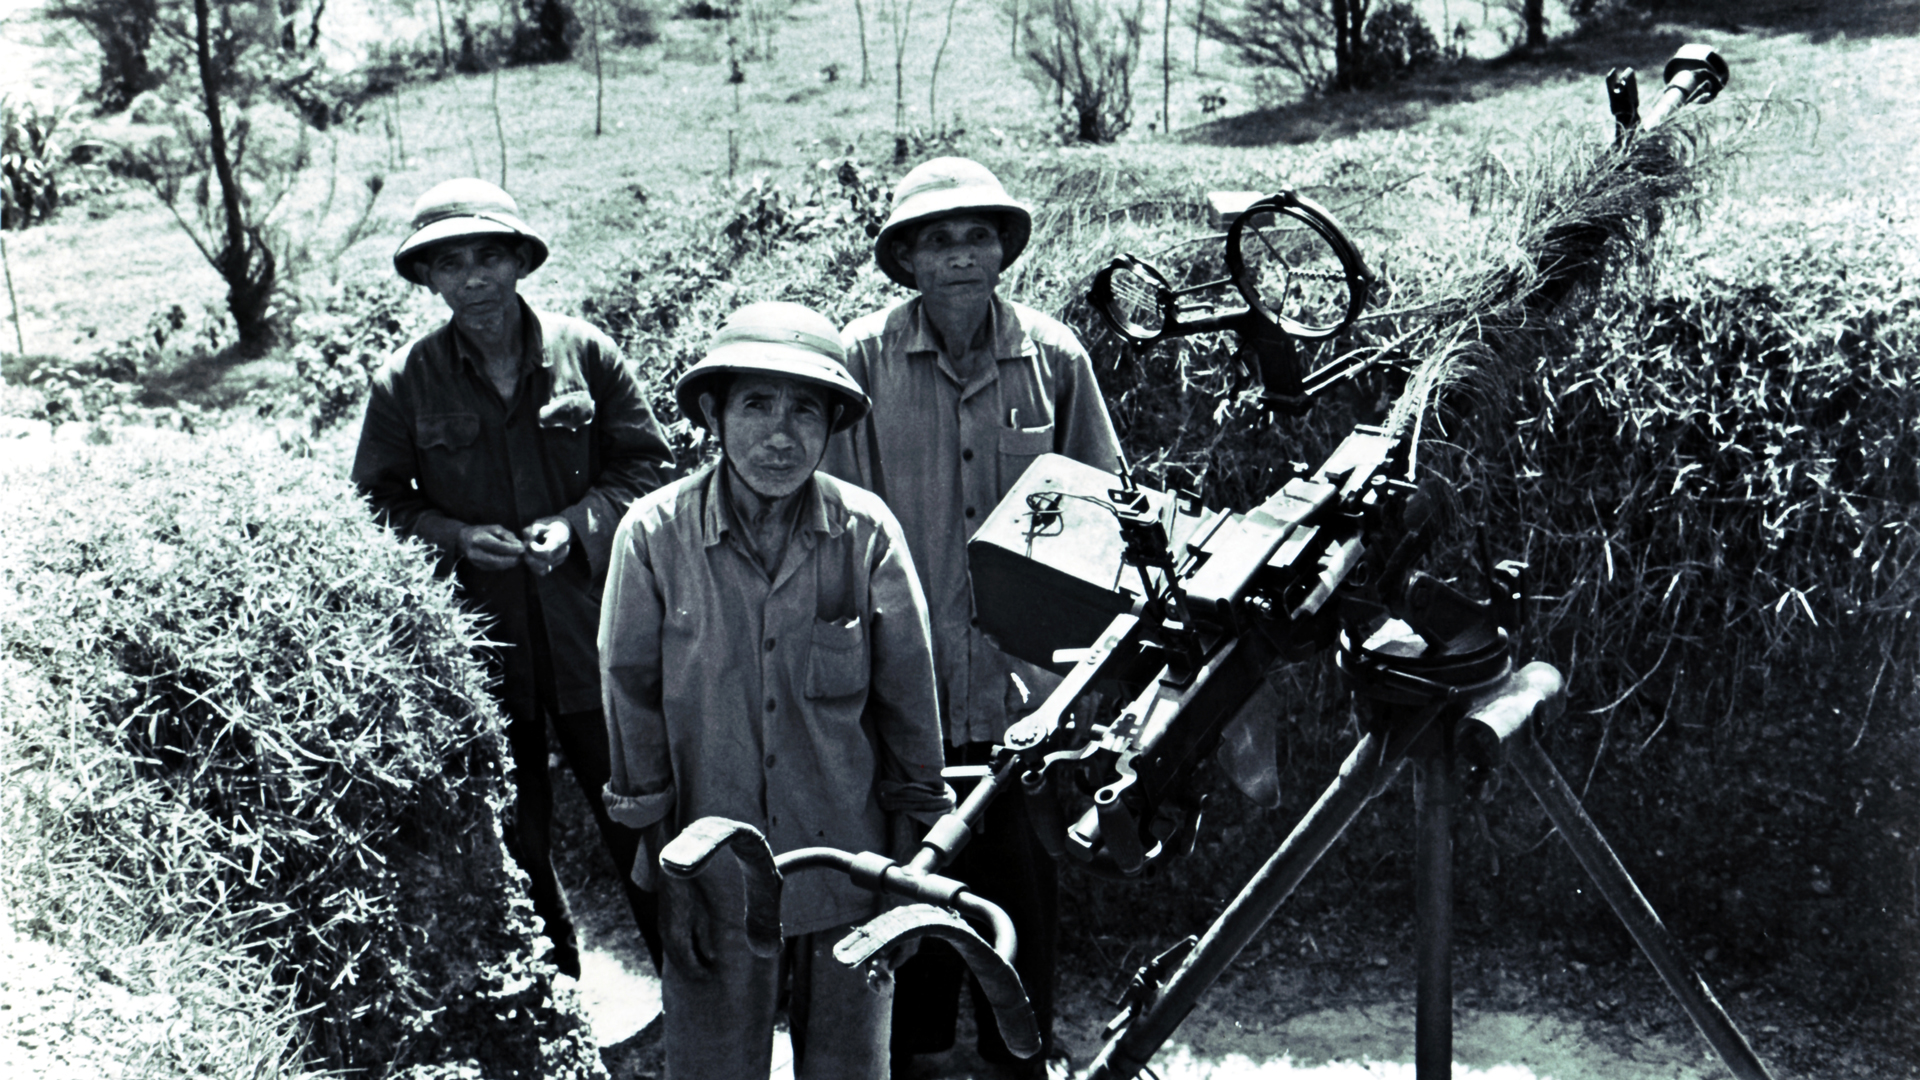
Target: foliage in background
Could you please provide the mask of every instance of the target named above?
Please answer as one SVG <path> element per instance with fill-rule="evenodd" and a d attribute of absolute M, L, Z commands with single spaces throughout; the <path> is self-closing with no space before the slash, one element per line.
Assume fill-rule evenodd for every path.
<path fill-rule="evenodd" d="M 376 527 L 344 480 L 321 463 L 280 454 L 256 436 L 97 450 L 46 472 L 9 478 L 4 550 L 0 661 L 42 673 L 33 699 L 8 715 L 9 797 L 41 822 L 42 859 L 8 861 L 10 896 L 54 926 L 82 924 L 103 890 L 140 918 L 145 936 L 240 949 L 299 1012 L 300 1035 L 321 1067 L 389 1077 L 465 1063 L 486 1077 L 588 1076 L 599 1066 L 589 1035 L 553 1007 L 552 969 L 538 962 L 524 883 L 503 851 L 498 816 L 506 803 L 502 722 L 471 651 L 479 631 L 422 552 Z M 72 860 L 84 873 L 55 870 Z"/>
<path fill-rule="evenodd" d="M 1233 48 L 1247 65 L 1285 73 L 1304 93 L 1317 94 L 1359 90 L 1382 85 L 1442 57 L 1434 34 L 1410 3 L 1392 2 L 1373 10 L 1371 0 L 1241 0 L 1207 12 L 1199 21 L 1204 34 Z"/>
<path fill-rule="evenodd" d="M 291 350 L 305 411 L 315 437 L 339 422 L 357 417 L 366 396 L 372 374 L 413 332 L 405 313 L 406 296 L 402 288 L 387 278 L 346 288 L 323 305 L 296 318 L 294 332 L 297 340 Z"/>
<path fill-rule="evenodd" d="M 75 154 L 88 152 L 95 144 L 78 137 L 70 121 L 74 105 L 43 111 L 31 101 L 0 95 L 0 229 L 19 230 L 50 219 L 62 204 L 62 179 L 73 179 Z"/>
<path fill-rule="evenodd" d="M 1133 116 L 1132 73 L 1139 60 L 1145 0 L 1043 0 L 1025 13 L 1026 59 L 1053 90 L 1067 117 L 1063 125 L 1077 140 L 1090 143 L 1112 142 L 1131 127 Z"/>
<path fill-rule="evenodd" d="M 162 0 L 51 0 L 42 10 L 49 21 L 75 23 L 94 40 L 101 53 L 98 81 L 92 93 L 102 113 L 118 112 L 128 107 L 139 95 L 159 86 L 165 79 L 166 65 L 155 65 L 150 55 L 161 19 Z"/>
<path fill-rule="evenodd" d="M 583 302 L 583 315 L 615 337 L 653 389 L 652 408 L 668 430 L 682 463 L 698 460 L 700 432 L 680 418 L 671 390 L 680 373 L 702 356 L 709 340 L 727 314 L 750 301 L 781 299 L 810 305 L 840 324 L 901 294 L 872 265 L 872 243 L 889 211 L 891 186 L 853 158 L 819 160 L 797 184 L 776 183 L 763 176 L 728 186 L 711 202 L 694 203 L 675 215 L 649 218 L 629 260 L 614 270 L 610 284 Z"/>

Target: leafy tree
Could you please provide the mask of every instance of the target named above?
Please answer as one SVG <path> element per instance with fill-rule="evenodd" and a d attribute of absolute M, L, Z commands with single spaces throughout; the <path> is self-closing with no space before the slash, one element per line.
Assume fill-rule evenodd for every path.
<path fill-rule="evenodd" d="M 42 12 L 48 21 L 75 23 L 95 41 L 101 52 L 99 83 L 95 93 L 100 110 L 109 113 L 123 111 L 139 94 L 155 88 L 164 81 L 164 73 L 151 62 L 150 51 L 155 45 L 155 34 L 161 23 L 163 0 L 49 0 Z"/>
<path fill-rule="evenodd" d="M 1026 12 L 1027 60 L 1053 86 L 1069 111 L 1075 137 L 1084 142 L 1111 142 L 1131 126 L 1133 111 L 1131 76 L 1140 51 L 1145 5 L 1144 0 L 1045 0 Z"/>

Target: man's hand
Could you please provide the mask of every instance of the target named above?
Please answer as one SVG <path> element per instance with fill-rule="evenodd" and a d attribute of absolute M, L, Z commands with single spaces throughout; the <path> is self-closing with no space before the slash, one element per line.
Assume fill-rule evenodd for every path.
<path fill-rule="evenodd" d="M 524 560 L 535 576 L 544 576 L 565 561 L 570 551 L 571 531 L 565 517 L 555 516 L 538 520 L 522 531 L 521 538 L 526 542 Z"/>
<path fill-rule="evenodd" d="M 471 526 L 461 529 L 458 541 L 459 555 L 483 570 L 495 572 L 508 570 L 521 561 L 526 549 L 520 538 L 502 525 L 491 524 Z"/>

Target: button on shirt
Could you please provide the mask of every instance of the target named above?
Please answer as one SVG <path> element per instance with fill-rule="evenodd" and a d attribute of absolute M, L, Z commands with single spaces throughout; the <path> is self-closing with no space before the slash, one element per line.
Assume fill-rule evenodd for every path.
<path fill-rule="evenodd" d="M 1001 653 L 976 627 L 965 543 L 1035 458 L 1042 453 L 1059 453 L 1104 470 L 1119 470 L 1120 448 L 1088 355 L 1069 328 L 1036 310 L 994 297 L 988 333 L 975 364 L 957 364 L 941 347 L 918 297 L 852 322 L 843 332 L 850 371 L 873 399 L 869 417 L 831 440 L 822 469 L 880 494 L 901 522 L 932 611 L 935 654 L 948 737 L 954 745 L 999 741 L 1006 728 L 1059 682 L 1050 672 Z M 1015 672 L 1034 697 L 1026 701 L 1008 676 Z"/>
<path fill-rule="evenodd" d="M 670 836 L 703 816 L 724 816 L 759 827 L 776 854 L 811 845 L 887 853 L 889 812 L 931 821 L 954 804 L 944 783 L 926 605 L 897 522 L 875 495 L 818 474 L 800 493 L 799 516 L 778 570 L 769 576 L 748 547 L 727 503 L 722 468 L 710 467 L 634 503 L 615 538 L 599 639 L 613 769 L 604 800 L 613 819 L 638 829 L 666 820 Z M 871 917 L 879 911 L 877 898 L 835 871 L 809 870 L 797 873 L 782 887 L 781 920 L 784 935 L 808 933 Z"/>
<path fill-rule="evenodd" d="M 456 563 L 460 530 L 469 525 L 498 524 L 516 532 L 538 519 L 558 515 L 567 519 L 572 535 L 569 559 L 546 576 L 532 576 L 523 565 L 493 573 L 461 560 L 455 570 L 466 594 L 496 620 L 486 635 L 501 644 L 502 693 L 532 710 L 537 682 L 547 685 L 542 704 L 565 714 L 601 707 L 596 651 L 600 595 L 615 529 L 632 500 L 658 487 L 673 468 L 673 458 L 638 380 L 609 337 L 582 320 L 534 310 L 521 302 L 524 367 L 511 405 L 492 387 L 478 353 L 451 322 L 403 347 L 374 375 L 351 477 L 387 525 L 439 548 L 443 571 Z M 549 656 L 550 671 L 534 677 L 535 651 Z"/>

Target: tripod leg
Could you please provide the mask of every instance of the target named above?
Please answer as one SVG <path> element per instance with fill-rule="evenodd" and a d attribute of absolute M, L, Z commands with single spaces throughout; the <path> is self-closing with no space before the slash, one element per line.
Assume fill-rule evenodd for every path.
<path fill-rule="evenodd" d="M 1452 925 L 1452 826 L 1454 791 L 1452 754 L 1443 748 L 1415 758 L 1414 784 L 1416 808 L 1416 920 L 1417 980 L 1415 1080 L 1449 1080 L 1452 1061 L 1451 931 Z"/>
<path fill-rule="evenodd" d="M 1666 928 L 1545 753 L 1531 737 L 1509 739 L 1509 760 L 1573 851 L 1583 868 L 1698 1028 L 1726 1065 L 1741 1080 L 1771 1080 L 1770 1075 L 1705 982 L 1681 955 Z"/>
<path fill-rule="evenodd" d="M 1320 799 L 1208 930 L 1142 1014 L 1128 1023 L 1104 1046 L 1087 1073 L 1087 1080 L 1129 1080 L 1137 1075 L 1197 1003 L 1200 996 L 1213 984 L 1378 791 L 1397 774 L 1405 762 L 1405 747 L 1384 746 L 1381 737 L 1369 733 L 1360 740 Z"/>

